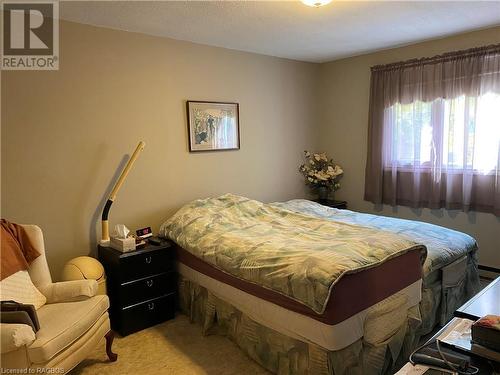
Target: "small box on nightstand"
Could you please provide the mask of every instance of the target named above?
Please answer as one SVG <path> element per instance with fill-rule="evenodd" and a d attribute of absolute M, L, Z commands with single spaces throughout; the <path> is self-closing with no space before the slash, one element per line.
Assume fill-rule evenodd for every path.
<path fill-rule="evenodd" d="M 111 237 L 110 242 L 110 246 L 113 248 L 122 252 L 126 252 L 136 250 L 136 243 L 135 238 L 131 237 L 125 238 L 126 239 Z"/>

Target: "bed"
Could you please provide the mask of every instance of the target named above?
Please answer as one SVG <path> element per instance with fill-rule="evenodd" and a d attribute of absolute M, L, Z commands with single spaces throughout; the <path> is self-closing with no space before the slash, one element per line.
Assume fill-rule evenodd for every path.
<path fill-rule="evenodd" d="M 200 323 L 206 333 L 220 333 L 229 336 L 251 357 L 272 372 L 282 374 L 307 373 L 311 374 L 386 373 L 397 367 L 416 344 L 420 336 L 431 331 L 436 324 L 444 322 L 452 311 L 478 289 L 478 283 L 475 241 L 467 235 L 433 225 L 333 209 L 305 200 L 267 204 L 228 194 L 221 197 L 194 201 L 184 207 L 162 225 L 159 234 L 177 243 L 180 279 L 179 286 L 180 308 L 194 320 Z"/>

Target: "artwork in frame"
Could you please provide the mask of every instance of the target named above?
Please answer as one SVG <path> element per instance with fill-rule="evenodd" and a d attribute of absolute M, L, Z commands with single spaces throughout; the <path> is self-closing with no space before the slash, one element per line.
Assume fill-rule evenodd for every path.
<path fill-rule="evenodd" d="M 189 152 L 235 150 L 240 149 L 239 120 L 239 103 L 192 101 L 187 101 L 187 114 L 188 126 L 189 148 Z"/>

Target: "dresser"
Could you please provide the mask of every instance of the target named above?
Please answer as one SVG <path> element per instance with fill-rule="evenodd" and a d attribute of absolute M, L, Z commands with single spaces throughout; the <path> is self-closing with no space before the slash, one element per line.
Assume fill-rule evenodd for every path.
<path fill-rule="evenodd" d="M 170 242 L 166 241 L 158 246 L 149 244 L 145 247 L 134 251 L 123 253 L 110 247 L 98 246 L 98 258 L 103 265 L 107 276 L 107 290 L 110 301 L 110 317 L 113 330 L 124 336 L 167 320 L 174 318 L 176 306 L 176 288 L 177 280 L 175 268 L 175 251 Z"/>

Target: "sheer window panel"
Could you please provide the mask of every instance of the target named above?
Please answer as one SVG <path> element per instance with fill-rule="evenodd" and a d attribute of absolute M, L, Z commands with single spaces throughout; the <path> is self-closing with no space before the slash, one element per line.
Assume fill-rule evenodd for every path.
<path fill-rule="evenodd" d="M 493 213 L 500 217 L 500 44 L 426 58 L 372 67 L 368 137 L 368 152 L 365 176 L 365 199 L 374 203 L 420 207 L 474 210 Z"/>
<path fill-rule="evenodd" d="M 396 168 L 412 170 L 417 169 L 430 169 L 438 168 L 442 171 L 453 173 L 469 170 L 479 174 L 485 174 L 494 173 L 499 164 L 500 122 L 500 95 L 491 93 L 477 97 L 468 97 L 462 96 L 455 99 L 447 100 L 439 99 L 429 103 L 419 102 L 408 104 L 396 104 L 384 110 L 384 125 L 386 137 L 384 139 L 384 166 L 389 169 Z"/>

